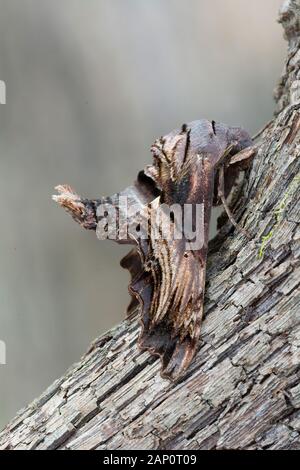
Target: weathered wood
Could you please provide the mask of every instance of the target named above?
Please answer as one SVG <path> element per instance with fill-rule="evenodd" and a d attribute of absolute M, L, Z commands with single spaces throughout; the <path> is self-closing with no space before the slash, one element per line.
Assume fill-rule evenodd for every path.
<path fill-rule="evenodd" d="M 281 81 L 276 92 L 277 116 L 262 135 L 259 151 L 235 208 L 246 228 L 252 235 L 252 240 L 248 241 L 236 231 L 233 237 L 230 224 L 226 224 L 212 246 L 209 263 L 205 311 L 201 347 L 192 365 L 180 382 L 173 384 L 159 376 L 159 360 L 137 350 L 139 326 L 136 314 L 95 341 L 87 354 L 39 398 L 19 413 L 0 435 L 0 449 L 233 449 L 237 448 L 300 449 L 300 268 L 299 264 L 300 242 L 300 213 L 299 194 L 300 172 L 300 73 L 299 69 L 300 57 L 300 0 L 287 0 L 283 5 L 280 20 L 283 24 L 289 44 L 287 61 Z"/>

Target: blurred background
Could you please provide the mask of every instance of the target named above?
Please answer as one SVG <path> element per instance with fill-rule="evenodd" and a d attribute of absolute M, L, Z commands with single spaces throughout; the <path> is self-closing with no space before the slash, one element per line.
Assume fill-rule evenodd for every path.
<path fill-rule="evenodd" d="M 6 341 L 7 365 L 0 365 L 0 429 L 22 407 L 38 395 L 86 351 L 90 341 L 122 319 L 129 298 L 127 292 L 128 274 L 119 267 L 119 260 L 128 250 L 111 242 L 97 241 L 94 233 L 84 231 L 50 200 L 54 185 L 69 182 L 80 194 L 90 197 L 113 194 L 131 183 L 139 170 L 151 159 L 149 149 L 154 139 L 187 121 L 203 117 L 241 125 L 254 134 L 271 116 L 273 111 L 272 91 L 281 72 L 286 47 L 280 26 L 276 21 L 280 0 L 163 0 L 0 0 L 0 79 L 7 83 L 7 104 L 0 104 L 0 340 Z"/>

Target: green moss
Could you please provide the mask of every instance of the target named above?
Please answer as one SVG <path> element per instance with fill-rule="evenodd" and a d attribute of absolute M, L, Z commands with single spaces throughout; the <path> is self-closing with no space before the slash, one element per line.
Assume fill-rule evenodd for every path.
<path fill-rule="evenodd" d="M 259 251 L 258 256 L 259 259 L 263 258 L 265 249 L 265 247 L 270 239 L 272 238 L 273 234 L 273 230 L 271 230 L 267 235 L 262 237 L 262 240 Z"/>
<path fill-rule="evenodd" d="M 276 209 L 274 210 L 275 222 L 273 229 L 269 231 L 267 235 L 262 236 L 262 239 L 258 254 L 259 259 L 263 258 L 266 246 L 274 234 L 279 224 L 283 218 L 283 214 L 286 208 L 287 200 L 292 193 L 296 190 L 298 185 L 300 182 L 300 172 L 293 179 L 288 189 L 283 196 L 283 197 Z"/>

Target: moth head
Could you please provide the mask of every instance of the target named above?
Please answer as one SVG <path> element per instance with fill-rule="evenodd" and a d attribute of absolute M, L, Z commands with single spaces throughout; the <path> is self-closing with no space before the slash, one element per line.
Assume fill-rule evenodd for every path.
<path fill-rule="evenodd" d="M 231 146 L 230 154 L 232 156 L 248 147 L 252 145 L 252 140 L 249 134 L 244 129 L 237 127 L 228 127 L 227 134 L 228 146 Z"/>

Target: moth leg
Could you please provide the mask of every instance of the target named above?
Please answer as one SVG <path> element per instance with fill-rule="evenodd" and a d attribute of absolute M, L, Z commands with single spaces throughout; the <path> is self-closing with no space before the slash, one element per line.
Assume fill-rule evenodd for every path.
<path fill-rule="evenodd" d="M 229 219 L 233 226 L 246 236 L 246 238 L 251 239 L 251 237 L 249 233 L 242 227 L 237 223 L 231 211 L 230 210 L 228 205 L 226 201 L 224 189 L 224 167 L 223 165 L 219 168 L 218 173 L 218 196 L 220 199 L 223 205 Z"/>
<path fill-rule="evenodd" d="M 239 152 L 232 157 L 230 159 L 228 163 L 227 164 L 228 168 L 233 166 L 239 168 L 239 170 L 243 170 L 247 169 L 252 161 L 253 157 L 255 156 L 257 152 L 257 148 L 255 146 L 251 146 L 244 149 Z"/>

